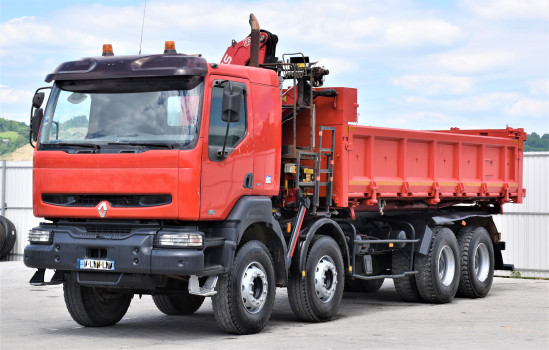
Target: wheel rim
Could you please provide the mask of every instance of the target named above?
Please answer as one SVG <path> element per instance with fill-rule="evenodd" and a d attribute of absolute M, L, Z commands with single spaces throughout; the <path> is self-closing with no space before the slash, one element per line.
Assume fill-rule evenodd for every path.
<path fill-rule="evenodd" d="M 487 279 L 489 272 L 489 265 L 490 267 L 489 259 L 489 255 L 487 246 L 483 243 L 481 243 L 475 248 L 474 259 L 474 272 L 479 282 L 483 282 Z"/>
<path fill-rule="evenodd" d="M 442 250 L 440 251 L 438 259 L 438 271 L 441 283 L 445 286 L 449 286 L 453 281 L 456 267 L 455 262 L 455 258 L 454 254 L 452 250 L 449 246 L 444 246 Z"/>
<path fill-rule="evenodd" d="M 259 262 L 251 262 L 244 270 L 241 280 L 241 297 L 243 305 L 248 312 L 254 314 L 260 311 L 265 304 L 268 293 L 268 283 L 264 267 Z"/>
<path fill-rule="evenodd" d="M 316 265 L 314 276 L 315 293 L 319 300 L 324 303 L 328 302 L 333 298 L 335 294 L 338 281 L 337 280 L 337 276 L 338 276 L 335 264 L 332 258 L 328 256 L 323 256 Z"/>

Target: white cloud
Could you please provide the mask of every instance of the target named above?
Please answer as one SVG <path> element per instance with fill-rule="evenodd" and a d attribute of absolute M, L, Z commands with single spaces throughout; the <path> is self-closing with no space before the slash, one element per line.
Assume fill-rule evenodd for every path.
<path fill-rule="evenodd" d="M 402 102 L 423 106 L 423 108 L 428 107 L 435 110 L 452 110 L 474 112 L 501 109 L 512 104 L 520 99 L 519 95 L 515 93 L 494 92 L 490 93 L 487 93 L 454 99 L 429 99 L 429 98 L 413 96 L 405 97 Z"/>
<path fill-rule="evenodd" d="M 27 103 L 30 108 L 30 106 L 32 97 L 34 92 L 29 90 L 12 89 L 2 86 L 0 89 L 0 105 L 9 104 L 16 104 Z"/>
<path fill-rule="evenodd" d="M 433 55 L 435 65 L 448 71 L 463 73 L 483 73 L 509 67 L 513 65 L 515 61 L 514 55 L 508 52 L 502 51 L 481 51 L 477 52 L 461 53 L 457 52 L 438 54 Z"/>
<path fill-rule="evenodd" d="M 448 117 L 442 113 L 423 111 L 416 112 L 399 114 L 391 116 L 390 120 L 390 124 L 396 127 L 410 127 L 417 122 L 421 122 L 422 124 L 437 123 L 443 123 L 448 122 Z"/>
<path fill-rule="evenodd" d="M 542 95 L 549 96 L 549 79 L 538 79 L 530 82 L 530 86 L 531 92 L 534 95 Z"/>
<path fill-rule="evenodd" d="M 511 115 L 516 116 L 541 117 L 546 117 L 546 124 L 549 123 L 549 100 L 540 100 L 528 98 L 522 98 L 511 105 L 510 107 L 506 108 L 506 112 Z"/>
<path fill-rule="evenodd" d="M 445 45 L 450 45 L 463 34 L 459 27 L 440 20 L 408 20 L 406 21 L 393 21 L 388 23 L 385 34 L 385 38 L 389 44 L 400 46 L 420 46 L 432 44 Z"/>
<path fill-rule="evenodd" d="M 491 19 L 549 19 L 549 2 L 546 0 L 486 0 L 482 1 L 476 0 L 462 0 L 462 5 L 477 15 Z"/>
<path fill-rule="evenodd" d="M 393 80 L 394 85 L 415 91 L 423 95 L 435 95 L 458 94 L 463 94 L 471 91 L 473 87 L 473 79 L 469 77 L 453 76 L 445 75 L 447 76 L 419 75 L 406 75 L 401 77 L 400 77 Z"/>

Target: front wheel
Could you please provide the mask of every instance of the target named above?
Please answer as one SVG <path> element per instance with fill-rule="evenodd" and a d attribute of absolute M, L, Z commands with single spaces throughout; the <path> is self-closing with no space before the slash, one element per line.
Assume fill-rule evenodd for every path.
<path fill-rule="evenodd" d="M 459 295 L 472 298 L 480 298 L 486 296 L 491 288 L 494 270 L 494 251 L 492 242 L 488 233 L 483 227 L 477 226 L 466 227 L 459 231 L 458 238 L 461 259 L 461 276 L 458 291 Z"/>
<path fill-rule="evenodd" d="M 63 285 L 64 297 L 67 309 L 74 320 L 79 324 L 86 327 L 100 327 L 113 325 L 120 321 L 127 311 L 131 302 L 133 295 L 115 291 L 105 288 L 80 286 L 74 279 L 73 275 L 69 273 Z"/>
<path fill-rule="evenodd" d="M 237 252 L 231 272 L 227 275 L 220 276 L 216 289 L 217 293 L 211 298 L 215 317 L 220 327 L 229 333 L 238 334 L 248 334 L 260 332 L 267 323 L 271 315 L 275 297 L 276 287 L 272 258 L 266 246 L 258 241 L 249 241 L 241 247 Z"/>
<path fill-rule="evenodd" d="M 419 293 L 423 300 L 435 303 L 449 303 L 454 297 L 458 288 L 460 275 L 459 252 L 458 243 L 452 231 L 446 227 L 432 227 L 433 235 L 431 245 L 427 255 L 422 255 L 418 254 L 415 258 L 415 265 L 418 271 L 415 279 Z"/>
<path fill-rule="evenodd" d="M 305 321 L 324 321 L 331 320 L 338 310 L 342 298 L 344 287 L 344 272 L 343 261 L 340 249 L 336 243 L 331 237 L 325 236 L 320 236 L 314 238 L 307 256 L 305 277 L 299 276 L 290 276 L 288 286 L 288 294 L 291 308 L 298 319 Z"/>

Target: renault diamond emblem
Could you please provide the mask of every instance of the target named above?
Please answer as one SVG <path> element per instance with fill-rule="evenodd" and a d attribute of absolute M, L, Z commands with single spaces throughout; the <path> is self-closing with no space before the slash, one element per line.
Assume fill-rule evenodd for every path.
<path fill-rule="evenodd" d="M 106 216 L 107 210 L 107 206 L 105 201 L 102 201 L 97 209 L 97 210 L 101 218 L 104 218 Z"/>

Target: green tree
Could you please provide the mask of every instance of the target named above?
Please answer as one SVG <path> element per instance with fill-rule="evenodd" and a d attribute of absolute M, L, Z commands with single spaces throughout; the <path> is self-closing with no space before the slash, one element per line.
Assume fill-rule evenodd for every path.
<path fill-rule="evenodd" d="M 524 152 L 536 152 L 549 151 L 549 134 L 544 134 L 540 137 L 536 132 L 532 132 L 534 133 L 528 134 L 526 142 L 524 144 Z"/>

